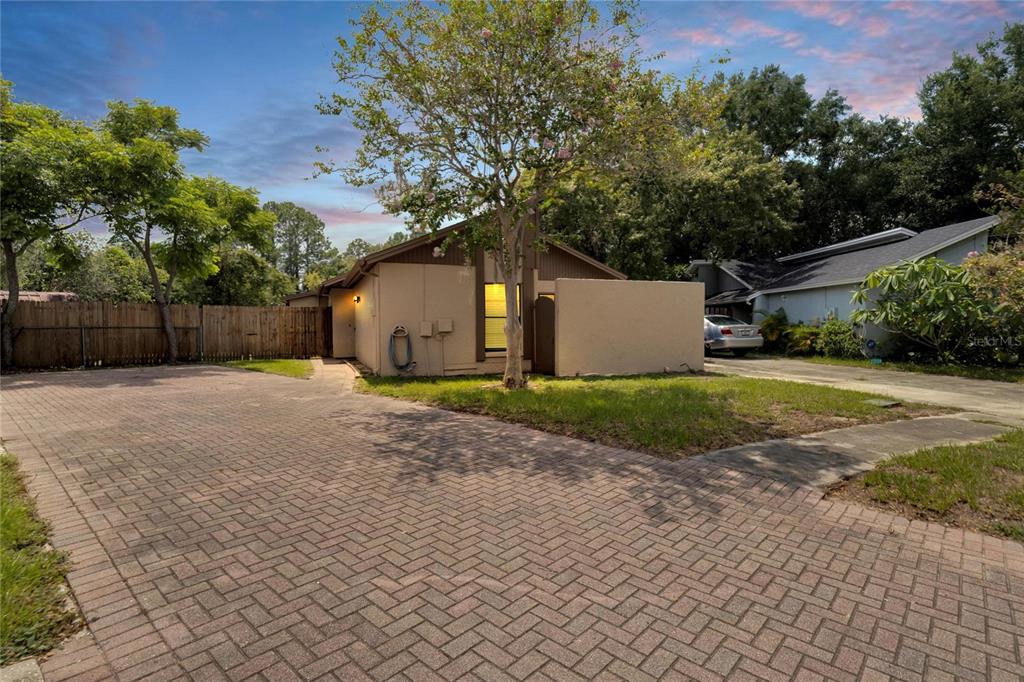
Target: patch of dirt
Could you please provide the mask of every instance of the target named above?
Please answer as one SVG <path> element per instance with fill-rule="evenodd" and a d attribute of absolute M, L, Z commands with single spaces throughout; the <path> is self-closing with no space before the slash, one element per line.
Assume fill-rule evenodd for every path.
<path fill-rule="evenodd" d="M 947 526 L 969 530 L 1005 539 L 1014 539 L 993 529 L 999 523 L 1024 527 L 1024 520 L 998 517 L 973 508 L 961 502 L 944 512 L 923 509 L 907 503 L 896 501 L 881 502 L 872 498 L 869 489 L 861 483 L 864 473 L 836 483 L 826 490 L 824 498 L 834 498 L 872 508 L 914 520 L 919 520 L 937 523 Z M 917 469 L 912 473 L 921 473 Z"/>
<path fill-rule="evenodd" d="M 951 413 L 958 411 L 936 406 L 902 405 L 900 406 L 883 410 L 874 415 L 861 418 L 832 415 L 814 414 L 792 409 L 779 413 L 776 421 L 764 423 L 768 439 L 793 437 L 865 424 L 883 423 Z"/>

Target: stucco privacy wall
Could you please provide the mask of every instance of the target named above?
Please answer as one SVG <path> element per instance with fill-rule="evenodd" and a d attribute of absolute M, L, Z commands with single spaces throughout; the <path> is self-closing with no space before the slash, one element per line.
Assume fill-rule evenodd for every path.
<path fill-rule="evenodd" d="M 704 288 L 703 283 L 605 280 L 559 279 L 555 281 L 556 318 L 555 369 L 556 375 L 597 374 L 615 375 L 694 370 L 703 370 L 703 322 Z"/>

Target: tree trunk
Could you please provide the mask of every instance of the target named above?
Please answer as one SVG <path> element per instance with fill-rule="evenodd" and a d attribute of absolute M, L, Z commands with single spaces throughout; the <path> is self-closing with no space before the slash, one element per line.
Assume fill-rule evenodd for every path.
<path fill-rule="evenodd" d="M 168 343 L 166 359 L 168 363 L 175 363 L 177 359 L 177 344 L 176 331 L 174 327 L 168 298 L 164 294 L 155 265 L 152 259 L 152 255 L 147 242 L 146 247 L 142 249 L 143 256 L 149 272 L 154 292 L 154 298 L 159 307 L 164 332 Z"/>
<path fill-rule="evenodd" d="M 6 239 L 2 241 L 7 279 L 8 298 L 0 315 L 0 333 L 2 337 L 0 341 L 0 365 L 5 369 L 10 369 L 14 367 L 13 355 L 14 349 L 14 336 L 12 326 L 13 316 L 18 302 L 20 290 L 17 267 L 17 255 L 12 240 Z"/>
<path fill-rule="evenodd" d="M 509 389 L 525 388 L 526 382 L 523 372 L 523 327 L 519 317 L 518 294 L 520 278 L 519 258 L 513 254 L 511 268 L 506 259 L 502 259 L 502 273 L 505 285 L 506 320 L 504 328 L 506 340 L 506 362 L 503 380 L 504 386 Z"/>

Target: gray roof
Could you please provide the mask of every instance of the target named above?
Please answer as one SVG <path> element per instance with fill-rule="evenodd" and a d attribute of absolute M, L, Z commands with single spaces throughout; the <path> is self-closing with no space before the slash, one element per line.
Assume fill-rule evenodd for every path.
<path fill-rule="evenodd" d="M 747 262 L 735 260 L 728 260 L 718 263 L 719 267 L 734 278 L 752 288 L 759 288 L 764 286 L 789 270 L 786 266 L 772 262 Z"/>
<path fill-rule="evenodd" d="M 912 260 L 932 254 L 939 250 L 990 228 L 1000 221 L 996 216 L 990 216 L 927 230 L 904 240 L 851 252 L 837 254 L 791 267 L 782 275 L 758 286 L 752 282 L 747 282 L 762 292 L 809 288 L 862 281 L 867 275 L 878 268 L 906 260 Z"/>
<path fill-rule="evenodd" d="M 714 305 L 734 303 L 745 303 L 747 298 L 750 293 L 751 289 L 733 289 L 720 292 L 712 296 L 705 299 L 705 305 Z"/>

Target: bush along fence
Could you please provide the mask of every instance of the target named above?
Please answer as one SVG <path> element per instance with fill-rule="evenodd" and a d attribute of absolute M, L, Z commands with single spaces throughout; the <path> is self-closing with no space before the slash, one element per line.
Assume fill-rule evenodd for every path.
<path fill-rule="evenodd" d="M 163 363 L 166 358 L 167 345 L 157 304 L 94 302 L 23 302 L 19 303 L 12 321 L 12 330 L 15 335 L 14 364 L 21 369 L 88 367 Z M 238 359 L 279 357 L 302 358 L 327 354 L 331 327 L 328 308 L 205 306 L 176 304 L 171 306 L 173 322 L 177 332 L 179 361 L 218 361 Z"/>

